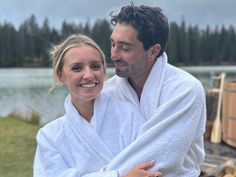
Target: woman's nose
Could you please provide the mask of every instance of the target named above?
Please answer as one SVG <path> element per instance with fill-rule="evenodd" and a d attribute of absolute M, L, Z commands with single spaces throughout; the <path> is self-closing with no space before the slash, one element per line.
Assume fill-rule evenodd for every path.
<path fill-rule="evenodd" d="M 83 74 L 84 79 L 90 79 L 94 78 L 94 74 L 92 70 L 88 68 L 88 69 L 85 70 L 84 75 Z"/>

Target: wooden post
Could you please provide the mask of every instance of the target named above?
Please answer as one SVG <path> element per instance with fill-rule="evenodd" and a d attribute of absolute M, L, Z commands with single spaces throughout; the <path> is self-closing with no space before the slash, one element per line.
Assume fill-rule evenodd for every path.
<path fill-rule="evenodd" d="M 206 130 L 204 135 L 204 139 L 206 140 L 210 140 L 211 133 L 213 122 L 216 116 L 217 104 L 219 93 L 218 89 L 215 88 L 207 90 L 206 97 L 206 103 L 207 115 Z"/>

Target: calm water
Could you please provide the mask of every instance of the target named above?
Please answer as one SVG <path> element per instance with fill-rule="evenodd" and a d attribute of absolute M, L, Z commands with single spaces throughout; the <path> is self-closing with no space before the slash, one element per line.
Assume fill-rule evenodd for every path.
<path fill-rule="evenodd" d="M 65 97 L 67 96 L 67 92 L 66 88 L 62 87 L 57 87 L 54 91 L 49 93 L 49 91 L 52 81 L 51 77 L 52 73 L 52 70 L 47 68 L 28 69 L 22 68 L 15 69 L 0 69 L 0 116 L 5 116 L 13 112 L 19 113 L 24 116 L 30 115 L 33 112 L 37 112 L 40 116 L 40 121 L 42 125 L 58 117 L 59 116 L 63 115 L 64 111 L 63 105 Z M 210 87 L 212 83 L 212 76 L 219 72 L 224 71 L 228 72 L 227 79 L 232 79 L 236 80 L 236 66 L 232 67 L 184 67 L 183 69 L 191 73 L 200 80 L 206 89 Z M 111 77 L 115 71 L 108 68 L 107 73 L 108 73 L 107 78 Z"/>

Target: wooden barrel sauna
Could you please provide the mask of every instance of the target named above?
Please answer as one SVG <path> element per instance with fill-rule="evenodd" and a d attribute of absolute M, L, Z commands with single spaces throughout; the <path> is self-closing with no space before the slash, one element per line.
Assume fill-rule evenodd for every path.
<path fill-rule="evenodd" d="M 224 85 L 223 96 L 222 117 L 222 138 L 225 143 L 231 146 L 236 147 L 236 80 L 234 81 L 225 81 Z"/>

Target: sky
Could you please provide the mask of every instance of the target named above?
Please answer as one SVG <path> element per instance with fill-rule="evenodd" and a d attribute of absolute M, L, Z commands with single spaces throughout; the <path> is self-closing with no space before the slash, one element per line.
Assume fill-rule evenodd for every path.
<path fill-rule="evenodd" d="M 110 19 L 108 14 L 112 11 L 119 11 L 122 6 L 129 4 L 130 1 L 124 0 L 0 0 L 0 24 L 7 22 L 11 23 L 17 28 L 27 19 L 33 14 L 34 14 L 39 25 L 41 25 L 46 16 L 49 20 L 49 24 L 51 27 L 60 28 L 63 21 L 74 22 L 76 23 L 89 21 L 91 23 L 98 19 Z M 204 28 L 208 25 L 211 27 L 220 26 L 226 26 L 232 25 L 236 27 L 236 0 L 133 0 L 135 5 L 144 5 L 157 6 L 161 7 L 163 11 L 166 15 L 170 22 L 174 22 L 179 23 L 184 19 L 187 25 L 197 25 Z"/>

